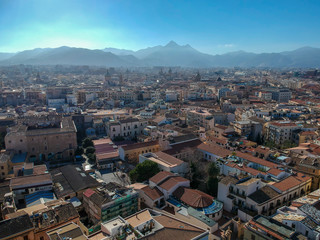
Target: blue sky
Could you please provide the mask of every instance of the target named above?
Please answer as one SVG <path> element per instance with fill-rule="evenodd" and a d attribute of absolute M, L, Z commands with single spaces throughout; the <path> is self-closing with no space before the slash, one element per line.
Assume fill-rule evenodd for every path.
<path fill-rule="evenodd" d="M 188 44 L 201 51 L 213 54 L 242 50 L 253 52 L 276 52 L 295 49 L 304 46 L 320 47 L 320 0 L 311 1 L 303 0 L 296 1 L 274 0 L 231 1 L 225 0 L 183 0 L 81 0 L 0 0 L 0 52 L 13 52 L 27 49 L 64 46 L 81 47 L 93 49 L 112 47 L 137 50 L 146 47 L 158 45 L 164 45 L 172 39 L 179 44 Z"/>

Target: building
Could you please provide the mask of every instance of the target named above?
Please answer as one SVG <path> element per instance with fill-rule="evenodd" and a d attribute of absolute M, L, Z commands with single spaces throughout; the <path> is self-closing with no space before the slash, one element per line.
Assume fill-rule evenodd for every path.
<path fill-rule="evenodd" d="M 46 117 L 42 118 L 34 117 L 28 119 L 9 129 L 9 130 L 5 138 L 6 149 L 17 154 L 28 153 L 30 161 L 42 161 L 55 159 L 74 160 L 74 152 L 77 146 L 76 128 L 71 118 L 55 116 L 53 117 Z"/>
<path fill-rule="evenodd" d="M 122 137 L 126 139 L 130 139 L 134 138 L 143 133 L 143 129 L 147 126 L 147 121 L 145 120 L 140 120 L 136 118 L 129 118 L 125 119 L 116 121 L 109 121 L 107 124 L 107 135 L 112 139 L 116 138 L 117 137 Z"/>
<path fill-rule="evenodd" d="M 97 140 L 93 140 L 94 148 L 95 146 L 96 163 L 98 168 L 101 169 L 113 169 L 114 165 L 114 164 L 119 158 L 118 146 L 113 143 L 111 139 L 107 138 Z"/>
<path fill-rule="evenodd" d="M 135 190 L 124 187 L 114 182 L 111 182 L 100 188 L 97 188 L 94 192 L 91 188 L 86 190 L 83 195 L 83 199 L 84 207 L 87 213 L 89 218 L 96 224 L 99 222 L 104 222 L 109 220 L 119 215 L 123 217 L 126 217 L 133 214 L 138 211 L 138 200 L 139 194 Z"/>
<path fill-rule="evenodd" d="M 191 110 L 187 112 L 187 124 L 191 126 L 194 126 L 203 127 L 207 130 L 212 129 L 214 126 L 214 120 L 212 114 L 207 111 L 209 110 L 202 109 L 198 109 L 196 110 Z"/>
<path fill-rule="evenodd" d="M 271 91 L 272 93 L 272 100 L 274 100 L 280 103 L 288 103 L 291 98 L 292 94 L 292 92 L 290 90 L 286 89 L 275 89 Z"/>
<path fill-rule="evenodd" d="M 49 237 L 49 240 L 58 240 L 71 239 L 82 240 L 86 240 L 88 239 L 83 233 L 80 227 L 76 224 L 72 222 L 52 230 L 51 230 L 47 232 L 47 236 Z"/>
<path fill-rule="evenodd" d="M 169 172 L 176 173 L 183 176 L 188 172 L 188 163 L 181 160 L 170 155 L 160 151 L 161 152 L 150 153 L 146 153 L 139 155 L 139 163 L 141 163 L 145 161 L 145 160 L 149 160 L 158 164 L 160 170 Z"/>
<path fill-rule="evenodd" d="M 100 239 L 111 238 L 116 239 L 121 236 L 125 239 L 148 239 L 152 240 L 161 239 L 198 240 L 209 239 L 209 232 L 203 225 L 199 224 L 197 219 L 193 218 L 189 222 L 172 216 L 163 212 L 159 212 L 151 209 L 145 209 L 137 213 L 126 218 L 117 217 L 101 224 L 101 232 L 95 236 L 95 239 Z"/>
<path fill-rule="evenodd" d="M 48 172 L 43 174 L 35 175 L 31 175 L 15 177 L 10 180 L 10 186 L 14 194 L 16 203 L 24 204 L 28 201 L 26 201 L 26 197 L 30 194 L 43 191 L 52 191 L 53 185 L 52 178 L 51 180 L 51 176 Z"/>
<path fill-rule="evenodd" d="M 269 122 L 264 125 L 264 135 L 266 140 L 274 143 L 278 145 L 280 145 L 287 141 L 293 141 L 294 139 L 293 134 L 294 130 L 296 130 L 300 128 L 301 127 L 296 124 L 291 122 L 285 121 L 279 121 L 275 122 Z"/>
<path fill-rule="evenodd" d="M 308 238 L 298 233 L 293 229 L 284 224 L 281 223 L 271 218 L 265 216 L 259 215 L 251 219 L 246 225 L 245 223 L 244 232 L 244 240 L 249 240 L 253 239 L 260 240 L 266 239 L 267 240 L 284 240 L 282 239 L 290 240 L 288 239 L 301 240 L 306 239 Z"/>
<path fill-rule="evenodd" d="M 82 199 L 83 192 L 87 189 L 90 188 L 94 189 L 101 185 L 97 180 L 90 176 L 78 166 L 71 165 L 67 165 L 62 167 L 51 170 L 50 173 L 52 177 L 53 185 L 53 189 L 55 194 L 57 198 L 61 198 L 67 200 L 76 197 Z"/>
<path fill-rule="evenodd" d="M 142 154 L 146 153 L 157 152 L 160 150 L 160 146 L 158 141 L 151 141 L 149 142 L 145 142 L 137 143 L 121 146 L 119 148 L 119 156 L 121 160 L 126 160 L 130 162 L 133 162 L 138 163 L 139 159 L 139 155 Z"/>
<path fill-rule="evenodd" d="M 33 240 L 35 239 L 34 232 L 34 227 L 28 215 L 24 213 L 24 215 L 14 218 L 1 221 L 0 222 L 0 239 L 5 240 Z"/>

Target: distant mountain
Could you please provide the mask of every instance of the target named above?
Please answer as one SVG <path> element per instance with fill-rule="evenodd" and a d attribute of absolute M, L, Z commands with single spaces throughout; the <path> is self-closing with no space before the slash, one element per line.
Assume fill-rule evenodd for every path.
<path fill-rule="evenodd" d="M 11 57 L 0 62 L 1 65 L 29 64 L 34 65 L 54 65 L 58 64 L 71 65 L 94 65 L 99 66 L 120 67 L 124 67 L 135 66 L 139 65 L 139 60 L 132 56 L 118 56 L 109 52 L 105 52 L 101 50 L 91 50 L 82 48 L 60 47 L 58 48 L 54 48 L 36 49 L 23 51 L 18 53 Z"/>
<path fill-rule="evenodd" d="M 112 54 L 119 55 L 134 55 L 135 53 L 135 51 L 125 49 L 109 48 L 104 48 L 106 49 L 102 49 L 102 51 L 107 52 L 114 53 Z"/>
<path fill-rule="evenodd" d="M 0 53 L 0 61 L 3 60 L 7 59 L 15 55 L 15 53 Z"/>
<path fill-rule="evenodd" d="M 6 54 L 0 53 L 0 65 L 28 64 L 39 65 L 53 65 L 57 64 L 74 65 L 90 65 L 114 67 L 159 66 L 203 67 L 270 67 L 274 68 L 295 67 L 320 67 L 320 48 L 305 47 L 290 51 L 275 53 L 263 53 L 259 54 L 240 51 L 217 55 L 211 55 L 200 52 L 189 45 L 178 45 L 175 41 L 170 41 L 167 45 L 163 46 L 160 45 L 135 51 L 125 49 L 107 48 L 100 50 L 92 50 L 81 48 L 76 48 L 68 47 L 36 49 L 23 51 L 15 54 Z"/>

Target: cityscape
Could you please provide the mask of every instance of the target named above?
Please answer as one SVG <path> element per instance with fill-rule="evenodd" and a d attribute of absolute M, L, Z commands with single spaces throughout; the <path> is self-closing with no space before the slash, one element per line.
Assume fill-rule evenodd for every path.
<path fill-rule="evenodd" d="M 274 7 L 268 2 L 245 1 L 241 4 L 234 1 L 214 4 L 210 1 L 80 1 L 0 1 L 0 52 L 0 240 L 133 240 L 137 239 L 160 240 L 288 240 L 320 240 L 320 45 L 319 41 L 320 4 L 312 1 L 305 4 L 280 0 Z M 238 31 L 238 24 L 245 24 L 244 36 Z M 265 39 L 258 36 L 265 26 Z M 103 22 L 106 28 L 94 33 Z M 259 16 L 274 16 L 271 21 Z"/>

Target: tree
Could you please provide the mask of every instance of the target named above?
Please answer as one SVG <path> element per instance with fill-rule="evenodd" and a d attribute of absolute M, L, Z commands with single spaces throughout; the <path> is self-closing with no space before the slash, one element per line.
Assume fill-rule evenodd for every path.
<path fill-rule="evenodd" d="M 83 147 L 79 146 L 78 146 L 75 152 L 75 155 L 81 155 L 85 152 L 84 151 Z"/>
<path fill-rule="evenodd" d="M 217 178 L 220 172 L 220 170 L 218 166 L 217 166 L 215 162 L 211 162 L 208 168 L 208 177 L 206 186 L 207 188 L 207 193 L 213 196 L 217 196 L 218 186 L 218 178 Z"/>
<path fill-rule="evenodd" d="M 194 189 L 198 188 L 198 187 L 200 183 L 199 178 L 200 178 L 200 174 L 196 165 L 194 162 L 191 162 L 190 165 L 190 184 L 191 188 L 195 188 Z"/>
<path fill-rule="evenodd" d="M 208 169 L 208 173 L 209 177 L 217 177 L 219 175 L 220 171 L 219 167 L 217 166 L 215 162 L 211 162 L 209 165 Z"/>
<path fill-rule="evenodd" d="M 84 148 L 91 147 L 89 146 L 93 147 L 94 145 L 93 146 L 93 141 L 89 138 L 85 138 L 82 142 L 82 147 Z"/>
<path fill-rule="evenodd" d="M 149 160 L 147 160 L 142 163 L 139 163 L 131 172 L 130 170 L 129 176 L 132 182 L 143 182 L 147 180 L 159 172 L 160 172 L 160 170 L 157 164 L 158 163 L 153 162 Z"/>
<path fill-rule="evenodd" d="M 218 178 L 216 177 L 212 177 L 210 175 L 207 181 L 207 193 L 211 195 L 216 197 L 217 196 L 218 188 Z"/>
<path fill-rule="evenodd" d="M 91 154 L 95 153 L 95 148 L 91 146 L 90 146 L 85 149 L 87 150 L 85 150 L 87 155 L 91 153 Z"/>
<path fill-rule="evenodd" d="M 91 153 L 87 154 L 87 155 L 89 162 L 94 163 L 96 160 L 96 155 L 92 153 Z"/>

